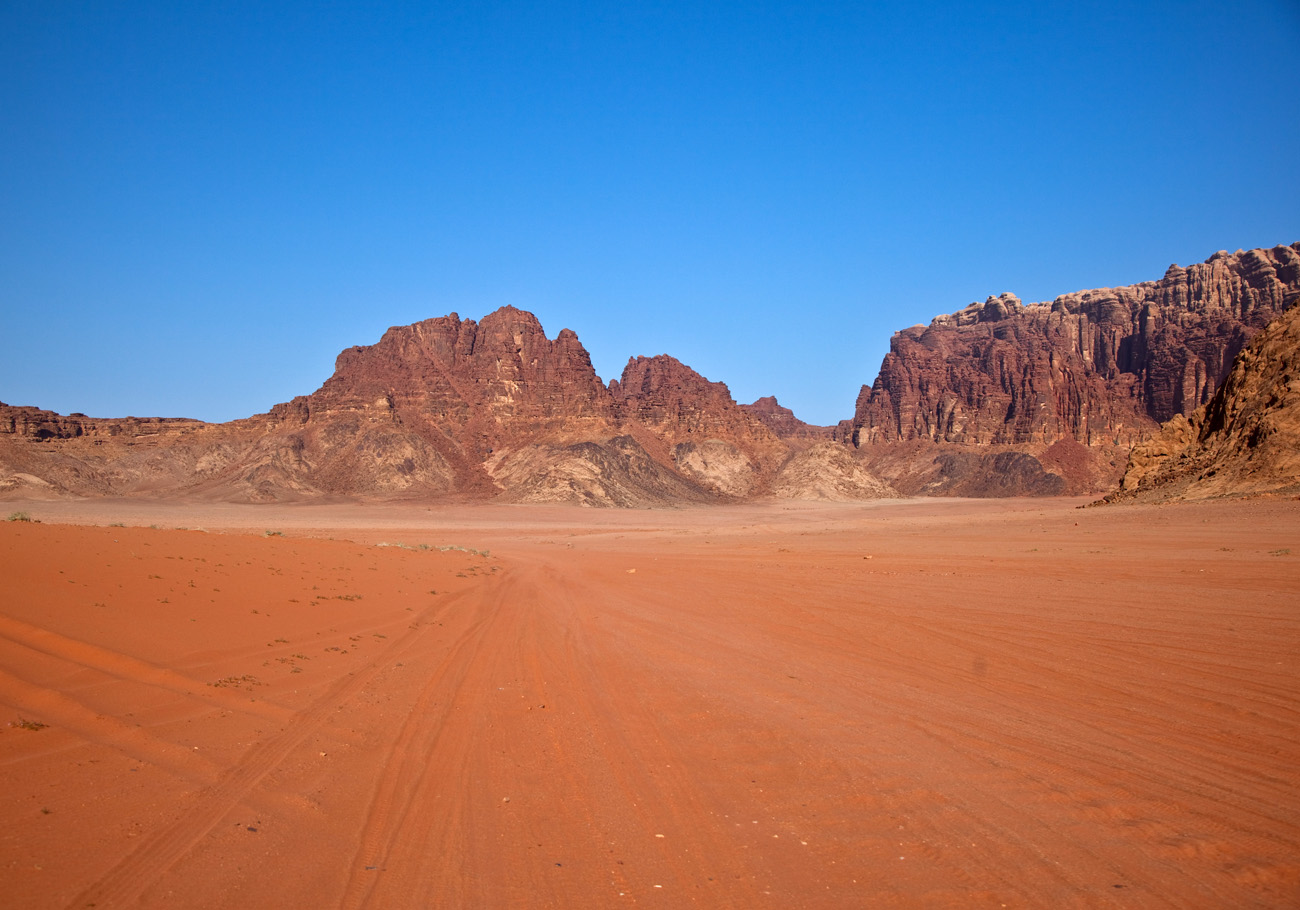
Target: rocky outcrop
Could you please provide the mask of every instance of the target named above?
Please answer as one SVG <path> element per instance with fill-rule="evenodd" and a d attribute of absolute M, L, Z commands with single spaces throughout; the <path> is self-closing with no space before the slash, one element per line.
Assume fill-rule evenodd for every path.
<path fill-rule="evenodd" d="M 858 450 L 859 459 L 866 470 L 904 496 L 947 496 L 977 498 L 1072 495 L 1106 488 L 1089 475 L 1084 480 L 1055 463 L 1046 449 L 1035 455 L 1010 446 L 983 447 L 914 441 Z M 1112 473 L 1111 486 L 1122 470 L 1122 462 Z"/>
<path fill-rule="evenodd" d="M 1300 244 L 1218 255 L 1188 268 L 1172 265 L 1160 281 L 1062 295 L 1050 303 L 1024 304 L 1008 293 L 895 334 L 875 383 L 860 392 L 852 434 L 856 445 L 924 440 L 972 445 L 1047 445 L 1066 437 L 1088 445 L 1130 445 L 1177 413 L 1189 413 L 1209 398 L 1246 342 L 1300 295 Z"/>
<path fill-rule="evenodd" d="M 903 491 L 943 495 L 989 495 L 1098 492 L 1117 483 L 1130 446 L 1155 433 L 1161 422 L 1205 403 L 1249 339 L 1300 295 L 1300 244 L 1217 255 L 1187 268 L 1172 265 L 1160 281 L 1064 294 L 1050 303 L 1025 304 L 1009 292 L 895 334 L 874 384 L 861 388 L 849 436 L 869 467 Z M 1031 460 L 1008 458 L 1016 452 Z"/>
<path fill-rule="evenodd" d="M 758 418 L 779 438 L 788 443 L 811 442 L 834 440 L 836 428 L 811 425 L 797 418 L 791 409 L 781 406 L 774 395 L 760 398 L 751 404 L 743 404 L 739 406 Z"/>
<path fill-rule="evenodd" d="M 316 392 L 273 407 L 268 413 L 225 424 L 145 419 L 103 420 L 0 405 L 0 496 L 188 496 L 261 502 L 340 496 L 365 498 L 478 499 L 628 507 L 717 502 L 763 495 L 793 449 L 756 416 L 736 404 L 724 383 L 712 382 L 669 356 L 631 358 L 621 380 L 603 385 L 575 333 L 566 329 L 550 340 L 534 315 L 506 306 L 476 323 L 454 314 L 388 330 L 374 345 L 349 348 L 338 356 L 334 373 Z"/>
<path fill-rule="evenodd" d="M 654 459 L 633 436 L 623 435 L 602 443 L 592 441 L 563 445 L 533 445 L 501 452 L 490 459 L 490 471 L 504 491 L 500 497 L 503 501 L 533 503 L 563 503 L 588 507 L 645 508 L 668 505 L 718 502 L 719 498 Z"/>
<path fill-rule="evenodd" d="M 334 450 L 345 438 L 370 438 L 376 451 L 405 447 L 412 451 L 396 463 L 406 468 L 407 483 L 397 485 L 424 490 L 454 489 L 470 495 L 492 495 L 498 488 L 482 464 L 497 447 L 606 438 L 614 434 L 616 419 L 612 398 L 595 373 L 586 351 L 572 330 L 562 330 L 554 340 L 547 338 L 535 315 L 507 306 L 477 322 L 451 315 L 391 329 L 374 345 L 347 349 L 337 357 L 335 373 L 314 393 L 273 408 L 266 418 L 268 425 L 283 432 L 319 428 L 322 432 L 302 437 L 315 449 Z M 356 473 L 356 466 L 344 459 L 327 473 L 344 487 Z"/>
<path fill-rule="evenodd" d="M 1133 447 L 1119 494 L 1113 498 L 1187 499 L 1281 491 L 1300 492 L 1300 306 L 1294 306 L 1262 332 L 1237 356 L 1226 379 L 1209 402 L 1187 416 L 1175 415 L 1153 437 Z"/>
<path fill-rule="evenodd" d="M 89 417 L 79 413 L 64 415 L 30 406 L 11 406 L 0 402 L 0 434 L 41 441 L 48 440 L 90 438 L 110 438 L 143 440 L 156 437 L 173 438 L 207 427 L 204 422 L 185 418 L 139 418 L 133 417 L 106 419 Z"/>
<path fill-rule="evenodd" d="M 668 451 L 673 469 L 709 491 L 729 497 L 743 497 L 760 493 L 791 450 L 758 417 L 736 404 L 724 382 L 712 382 L 669 355 L 630 358 L 620 380 L 609 383 L 621 419 L 648 429 Z"/>
<path fill-rule="evenodd" d="M 781 468 L 771 487 L 772 496 L 784 499 L 835 501 L 854 501 L 898 497 L 898 492 L 869 471 L 851 449 L 837 442 L 823 441 L 794 453 Z"/>

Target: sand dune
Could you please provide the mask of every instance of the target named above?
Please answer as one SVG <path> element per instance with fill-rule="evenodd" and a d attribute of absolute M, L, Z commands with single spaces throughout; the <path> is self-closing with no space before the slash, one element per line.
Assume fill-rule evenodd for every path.
<path fill-rule="evenodd" d="M 1300 902 L 1300 569 L 1300 502 L 1277 500 L 1077 510 L 1078 500 L 758 505 L 602 513 L 554 507 L 252 506 L 115 501 L 0 504 L 0 516 L 22 508 L 43 523 L 0 522 L 0 887 L 9 907 L 1107 907 L 1290 907 Z"/>

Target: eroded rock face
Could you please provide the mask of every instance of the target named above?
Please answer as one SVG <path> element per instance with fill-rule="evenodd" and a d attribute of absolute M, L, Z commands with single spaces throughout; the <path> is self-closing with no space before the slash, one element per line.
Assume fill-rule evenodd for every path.
<path fill-rule="evenodd" d="M 533 314 L 506 306 L 475 322 L 453 314 L 389 329 L 375 345 L 348 348 L 337 357 L 335 372 L 316 392 L 274 407 L 267 415 L 250 419 L 271 435 L 293 437 L 304 450 L 303 469 L 291 476 L 325 492 L 488 497 L 501 491 L 483 464 L 496 448 L 613 436 L 615 419 L 611 397 L 595 373 L 587 353 L 574 333 L 566 329 L 550 340 Z M 279 470 L 287 485 L 291 472 Z"/>
<path fill-rule="evenodd" d="M 743 498 L 753 491 L 760 481 L 759 468 L 739 447 L 720 439 L 706 439 L 700 442 L 690 441 L 678 443 L 672 450 L 674 467 L 678 472 L 701 486 L 730 497 Z"/>
<path fill-rule="evenodd" d="M 838 442 L 822 441 L 793 454 L 782 467 L 772 485 L 772 493 L 776 498 L 829 501 L 854 501 L 898 497 L 898 492 L 870 472 L 850 448 Z"/>
<path fill-rule="evenodd" d="M 8 435 L 40 441 L 85 438 L 126 438 L 177 437 L 206 427 L 204 422 L 186 418 L 94 418 L 81 414 L 64 415 L 30 406 L 11 406 L 0 402 L 0 435 Z"/>
<path fill-rule="evenodd" d="M 630 358 L 618 382 L 611 382 L 610 387 L 622 417 L 637 420 L 660 431 L 673 441 L 709 438 L 716 435 L 750 437 L 770 442 L 775 436 L 755 417 L 736 404 L 724 382 L 712 382 L 668 354 L 651 357 L 641 356 Z"/>
<path fill-rule="evenodd" d="M 916 440 L 983 445 L 1046 445 L 1068 437 L 1087 445 L 1130 445 L 1175 414 L 1188 413 L 1208 400 L 1247 341 L 1300 295 L 1300 243 L 1263 250 L 1217 254 L 1205 262 L 1185 268 L 1174 265 L 1160 281 L 1062 295 L 1050 303 L 1023 304 L 1009 293 L 895 334 L 874 385 L 861 389 L 853 424 L 853 442 L 859 446 Z"/>
<path fill-rule="evenodd" d="M 670 504 L 715 502 L 718 498 L 652 458 L 637 440 L 628 434 L 601 443 L 592 441 L 561 445 L 531 445 L 496 453 L 489 460 L 489 469 L 503 491 L 502 500 L 514 502 L 563 503 L 589 507 L 645 508 Z"/>
<path fill-rule="evenodd" d="M 755 415 L 737 405 L 724 382 L 712 382 L 669 355 L 630 358 L 619 381 L 609 384 L 621 418 L 626 422 L 640 424 L 660 439 L 669 451 L 673 468 L 704 488 L 724 495 L 738 497 L 761 491 L 790 449 Z"/>
<path fill-rule="evenodd" d="M 454 314 L 388 330 L 376 345 L 349 348 L 338 356 L 334 375 L 307 401 L 317 409 L 365 409 L 387 398 L 394 409 L 421 411 L 428 419 L 460 423 L 479 416 L 515 432 L 524 429 L 516 423 L 547 428 L 559 420 L 611 419 L 613 402 L 594 371 L 586 351 L 572 331 L 563 329 L 554 340 L 548 339 L 534 314 L 505 306 L 485 317 L 480 324 Z"/>
<path fill-rule="evenodd" d="M 1300 306 L 1293 306 L 1240 351 L 1228 375 L 1211 400 L 1187 417 L 1177 415 L 1168 421 L 1155 436 L 1133 447 L 1121 487 L 1122 494 L 1147 498 L 1200 498 L 1248 493 L 1300 490 Z"/>
<path fill-rule="evenodd" d="M 792 450 L 757 417 L 736 405 L 725 384 L 709 381 L 670 356 L 632 358 L 620 381 L 603 386 L 575 333 L 565 329 L 549 340 L 534 315 L 507 306 L 476 322 L 451 315 L 391 329 L 374 345 L 346 349 L 337 359 L 335 372 L 316 392 L 273 407 L 268 413 L 225 424 L 145 419 L 103 420 L 0 405 L 0 492 L 16 496 L 178 495 L 261 502 L 348 496 L 379 498 L 486 499 L 628 507 L 726 501 L 766 494 L 770 481 Z"/>
<path fill-rule="evenodd" d="M 774 395 L 760 398 L 751 404 L 742 404 L 740 407 L 757 417 L 780 438 L 787 442 L 808 440 L 813 442 L 834 439 L 836 428 L 811 425 L 797 418 L 791 409 L 781 406 Z"/>

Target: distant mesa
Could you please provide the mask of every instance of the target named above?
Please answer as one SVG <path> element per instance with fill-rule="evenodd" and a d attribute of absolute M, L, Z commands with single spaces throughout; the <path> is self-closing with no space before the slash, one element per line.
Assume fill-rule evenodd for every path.
<path fill-rule="evenodd" d="M 1170 267 L 1156 282 L 1064 294 L 1049 303 L 1030 304 L 1007 292 L 895 334 L 874 383 L 862 387 L 853 417 L 831 428 L 806 424 L 771 396 L 738 405 L 724 382 L 710 380 L 668 354 L 630 357 L 619 379 L 603 384 L 575 332 L 564 328 L 552 340 L 533 314 L 506 306 L 475 322 L 452 314 L 390 329 L 374 345 L 346 348 L 321 388 L 251 417 L 222 424 L 167 418 L 99 419 L 0 404 L 0 497 L 17 498 L 112 496 L 182 497 L 261 502 L 331 498 L 570 503 L 598 507 L 655 507 L 774 498 L 856 500 L 904 495 L 1035 496 L 1108 492 L 1122 485 L 1128 494 L 1217 495 L 1285 488 L 1297 478 L 1293 411 L 1296 390 L 1293 305 L 1300 296 L 1299 244 L 1215 255 L 1202 264 Z"/>

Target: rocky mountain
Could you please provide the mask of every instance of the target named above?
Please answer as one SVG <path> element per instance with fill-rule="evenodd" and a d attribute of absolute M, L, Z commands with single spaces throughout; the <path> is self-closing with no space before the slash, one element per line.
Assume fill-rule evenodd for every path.
<path fill-rule="evenodd" d="M 1237 356 L 1227 377 L 1210 401 L 1187 416 L 1175 415 L 1153 437 L 1134 446 L 1118 493 L 1110 499 L 1196 499 L 1245 493 L 1300 492 L 1300 306 L 1294 306 L 1263 331 Z"/>
<path fill-rule="evenodd" d="M 781 406 L 774 395 L 760 398 L 751 404 L 741 404 L 741 408 L 756 416 L 760 420 L 781 439 L 789 443 L 827 441 L 836 439 L 836 428 L 811 425 L 797 418 L 791 409 Z"/>
<path fill-rule="evenodd" d="M 225 424 L 159 420 L 103 420 L 0 405 L 0 495 L 181 495 L 259 501 L 345 496 L 560 502 L 621 507 L 732 501 L 757 496 L 875 496 L 890 492 L 836 452 L 801 459 L 787 472 L 794 450 L 756 416 L 735 403 L 728 389 L 666 355 L 631 358 L 620 380 L 603 385 L 576 334 L 566 329 L 550 340 L 534 315 L 506 306 L 477 322 L 451 315 L 391 329 L 375 344 L 342 351 L 333 374 L 316 392 L 273 407 L 268 413 Z"/>
<path fill-rule="evenodd" d="M 666 448 L 675 468 L 698 484 L 722 495 L 742 497 L 762 491 L 791 451 L 764 422 L 735 403 L 725 383 L 712 382 L 668 355 L 630 358 L 619 381 L 611 382 L 609 388 L 624 421 L 647 428 Z"/>
<path fill-rule="evenodd" d="M 1161 422 L 1209 401 L 1239 350 L 1300 295 L 1300 243 L 1266 250 L 1216 254 L 1205 262 L 1184 268 L 1172 264 L 1160 281 L 1065 294 L 1048 303 L 1024 304 L 1009 292 L 895 334 L 874 384 L 861 390 L 852 425 L 852 440 L 872 466 L 906 492 L 954 493 L 959 485 L 970 495 L 1003 495 L 1009 490 L 1003 464 L 986 456 L 1019 453 L 1050 469 L 1048 451 L 1063 439 L 1086 446 L 1087 459 L 1072 453 L 1073 476 L 1059 474 L 1061 491 L 1084 492 L 1116 483 L 1128 447 L 1154 432 Z M 1010 483 L 1019 492 L 1044 492 L 1031 465 L 1024 463 L 1024 483 Z M 914 457 L 900 464 L 899 444 L 914 444 Z M 946 472 L 933 470 L 940 460 L 950 465 Z"/>
<path fill-rule="evenodd" d="M 731 502 L 762 497 L 852 499 L 901 494 L 980 496 L 1053 495 L 1104 491 L 1117 485 L 1128 463 L 1130 489 L 1174 471 L 1170 464 L 1211 465 L 1221 456 L 1187 446 L 1229 446 L 1205 428 L 1238 426 L 1224 414 L 1253 413 L 1264 405 L 1213 405 L 1209 400 L 1250 340 L 1300 297 L 1299 244 L 1214 256 L 1202 264 L 1170 267 L 1159 281 L 1066 294 L 1049 303 L 1025 303 L 1006 293 L 895 334 L 874 385 L 862 387 L 853 419 L 834 428 L 805 425 L 772 397 L 737 405 L 725 383 L 711 381 L 668 355 L 630 358 L 619 379 L 603 384 L 576 334 L 566 328 L 550 339 L 532 314 L 507 306 L 475 322 L 454 314 L 390 329 L 374 344 L 346 349 L 322 387 L 258 415 L 221 425 L 178 419 L 99 419 L 0 404 L 0 496 L 189 496 L 255 501 L 348 497 L 564 502 L 619 507 Z M 1247 474 L 1216 467 L 1222 477 L 1272 476 L 1286 458 L 1256 441 Z M 1271 415 L 1249 433 L 1288 438 Z"/>

